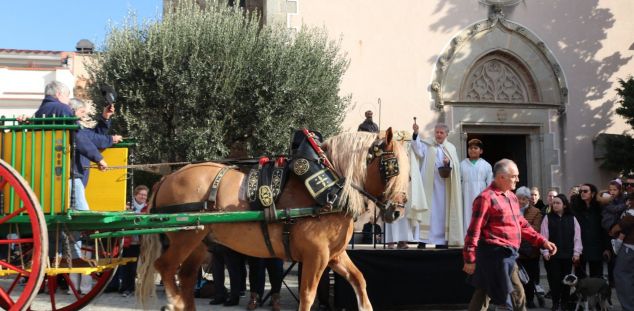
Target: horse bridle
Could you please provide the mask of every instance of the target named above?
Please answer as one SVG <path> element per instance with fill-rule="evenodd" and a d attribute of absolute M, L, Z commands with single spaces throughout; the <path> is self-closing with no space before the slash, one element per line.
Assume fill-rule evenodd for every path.
<path fill-rule="evenodd" d="M 400 171 L 398 161 L 393 151 L 385 151 L 385 144 L 386 144 L 384 140 L 376 140 L 373 144 L 368 151 L 367 162 L 368 166 L 374 159 L 378 158 L 380 159 L 379 166 L 380 173 L 385 183 L 391 178 L 398 175 Z"/>
<path fill-rule="evenodd" d="M 399 175 L 400 171 L 397 157 L 396 156 L 393 151 L 385 151 L 386 145 L 385 140 L 377 139 L 368 150 L 367 159 L 367 166 L 375 160 L 379 158 L 379 169 L 381 176 L 386 184 L 392 178 Z M 400 213 L 395 208 L 404 208 L 404 204 L 391 201 L 384 202 L 383 197 L 385 196 L 385 192 L 378 197 L 371 194 L 361 187 L 352 183 L 352 187 L 358 191 L 376 205 L 387 217 L 393 220 L 398 218 Z"/>

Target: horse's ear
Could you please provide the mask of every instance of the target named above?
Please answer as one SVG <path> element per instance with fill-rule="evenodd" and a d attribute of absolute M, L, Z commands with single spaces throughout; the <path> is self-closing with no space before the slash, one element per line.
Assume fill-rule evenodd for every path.
<path fill-rule="evenodd" d="M 393 134 L 392 129 L 390 126 L 386 131 L 386 145 L 387 145 L 391 144 L 393 138 Z"/>

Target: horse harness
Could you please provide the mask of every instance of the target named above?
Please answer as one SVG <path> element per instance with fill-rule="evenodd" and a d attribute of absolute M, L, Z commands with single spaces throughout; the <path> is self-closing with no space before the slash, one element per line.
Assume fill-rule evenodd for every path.
<path fill-rule="evenodd" d="M 321 147 L 321 134 L 304 129 L 295 133 L 293 140 L 292 155 L 290 159 L 282 156 L 272 160 L 267 157 L 261 157 L 257 165 L 250 170 L 247 176 L 247 188 L 246 192 L 251 210 L 262 210 L 264 214 L 264 220 L 260 222 L 265 244 L 271 256 L 275 256 L 268 229 L 269 223 L 283 222 L 283 241 L 286 258 L 292 259 L 290 244 L 290 230 L 294 221 L 290 216 L 290 208 L 285 208 L 285 217 L 278 219 L 275 203 L 279 198 L 286 184 L 290 171 L 303 181 L 306 188 L 318 205 L 314 209 L 313 216 L 342 210 L 344 203 L 339 201 L 341 191 L 344 186 L 345 178 L 339 177 Z M 212 180 L 207 201 L 186 203 L 157 207 L 155 193 L 151 213 L 213 212 L 220 210 L 216 207 L 217 192 L 222 179 L 229 170 L 238 169 L 235 165 L 222 167 Z M 368 165 L 378 157 L 380 174 L 385 182 L 399 174 L 398 160 L 392 151 L 385 151 L 385 141 L 377 139 L 368 150 L 367 161 Z M 390 206 L 393 202 L 382 203 L 380 198 L 375 197 L 358 185 L 352 184 L 354 188 L 384 211 Z"/>
<path fill-rule="evenodd" d="M 288 174 L 291 172 L 304 182 L 305 187 L 313 198 L 319 204 L 314 209 L 314 216 L 339 210 L 339 194 L 343 188 L 345 179 L 338 177 L 320 146 L 321 141 L 320 135 L 305 129 L 295 133 L 293 140 L 292 155 L 290 162 L 286 157 L 279 157 L 273 161 L 266 157 L 260 158 L 258 165 L 250 170 L 247 179 L 247 196 L 252 210 L 263 210 L 265 218 L 261 223 L 261 228 L 266 246 L 271 256 L 275 256 L 268 230 L 268 224 L 281 221 L 283 225 L 283 242 L 286 258 L 292 259 L 290 244 L 290 229 L 294 222 L 290 217 L 290 208 L 285 209 L 287 217 L 277 220 L 277 210 L 275 205 L 288 178 Z"/>
<path fill-rule="evenodd" d="M 209 194 L 207 200 L 200 202 L 194 202 L 162 206 L 156 206 L 156 192 L 153 198 L 152 208 L 148 211 L 153 214 L 162 213 L 183 213 L 187 212 L 214 211 L 219 211 L 216 206 L 217 195 L 221 180 L 229 170 L 237 169 L 237 166 L 232 165 L 223 167 L 220 170 L 215 176 L 211 184 Z M 162 179 L 158 184 L 162 183 Z M 157 187 L 158 190 L 161 187 Z"/>

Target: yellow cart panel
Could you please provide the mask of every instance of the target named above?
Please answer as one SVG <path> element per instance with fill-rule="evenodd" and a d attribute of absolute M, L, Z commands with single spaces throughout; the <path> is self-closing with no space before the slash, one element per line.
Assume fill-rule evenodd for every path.
<path fill-rule="evenodd" d="M 70 132 L 66 130 L 26 131 L 27 130 L 2 132 L 0 136 L 0 151 L 2 159 L 11 165 L 26 179 L 38 198 L 45 214 L 49 214 L 52 210 L 59 214 L 69 206 L 70 193 L 68 181 L 71 167 L 70 156 Z M 3 189 L 4 213 L 9 213 L 19 208 L 19 201 L 15 196 L 12 189 L 7 186 Z"/>
<path fill-rule="evenodd" d="M 96 168 L 91 168 L 89 181 L 86 190 L 86 196 L 90 209 L 94 211 L 125 211 L 126 202 L 127 169 L 115 169 L 103 171 L 103 172 Z M 114 166 L 125 167 L 128 163 L 128 148 L 109 148 L 102 151 L 104 158 L 110 167 L 116 167 Z"/>

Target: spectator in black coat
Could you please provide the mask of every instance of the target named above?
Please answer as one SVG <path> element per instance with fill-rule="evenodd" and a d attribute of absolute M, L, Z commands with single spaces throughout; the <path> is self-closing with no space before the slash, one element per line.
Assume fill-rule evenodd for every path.
<path fill-rule="evenodd" d="M 358 130 L 359 131 L 377 133 L 379 132 L 379 128 L 377 124 L 373 122 L 373 111 L 369 110 L 365 112 L 365 115 L 366 119 L 359 125 Z"/>
<path fill-rule="evenodd" d="M 581 229 L 581 233 L 583 249 L 583 253 L 580 260 L 580 265 L 575 268 L 575 273 L 579 278 L 583 278 L 587 276 L 594 277 L 603 277 L 603 260 L 605 255 L 609 256 L 608 247 L 609 242 L 607 236 L 607 232 L 602 228 L 601 223 L 602 218 L 601 213 L 601 208 L 597 200 L 597 187 L 592 184 L 586 183 L 580 185 L 580 192 L 578 196 L 573 196 L 572 204 L 572 210 L 575 217 L 578 221 Z M 589 274 L 586 270 L 587 266 L 589 269 Z"/>
<path fill-rule="evenodd" d="M 364 225 L 362 229 L 362 243 L 367 244 L 371 244 L 375 241 L 380 244 L 382 231 L 381 226 L 371 221 L 370 221 L 365 224 Z M 372 237 L 374 233 L 374 241 Z"/>

